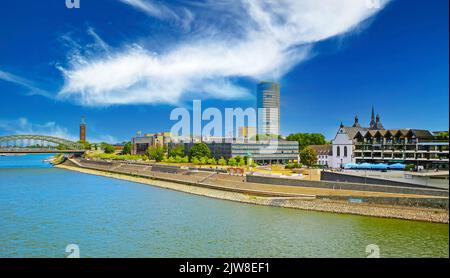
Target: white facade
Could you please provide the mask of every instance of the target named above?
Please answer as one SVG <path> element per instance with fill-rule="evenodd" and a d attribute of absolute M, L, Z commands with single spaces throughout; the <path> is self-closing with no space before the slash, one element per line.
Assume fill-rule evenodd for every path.
<path fill-rule="evenodd" d="M 332 156 L 327 155 L 323 155 L 319 154 L 318 156 L 317 154 L 317 163 L 318 165 L 329 166 L 331 165 L 331 162 Z"/>
<path fill-rule="evenodd" d="M 317 153 L 317 165 L 320 165 L 326 167 L 330 167 L 331 163 L 332 145 L 310 145 L 312 146 L 308 146 L 312 149 Z"/>
<path fill-rule="evenodd" d="M 353 154 L 354 147 L 352 138 L 350 136 L 346 131 L 345 127 L 341 126 L 337 134 L 332 142 L 332 154 L 329 166 L 332 168 L 342 168 L 346 164 L 350 163 L 354 163 Z"/>

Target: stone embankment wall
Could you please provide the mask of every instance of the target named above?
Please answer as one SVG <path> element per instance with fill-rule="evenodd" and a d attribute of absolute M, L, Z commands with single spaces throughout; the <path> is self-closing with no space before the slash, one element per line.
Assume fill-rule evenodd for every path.
<path fill-rule="evenodd" d="M 313 181 L 296 179 L 282 178 L 271 177 L 252 175 L 247 175 L 246 180 L 250 182 L 269 184 L 308 187 L 346 190 L 369 191 L 382 192 L 389 193 L 410 194 L 425 195 L 445 197 L 449 197 L 449 191 L 443 190 L 418 188 L 413 186 L 409 187 L 403 186 L 392 186 L 380 185 L 357 183 L 334 182 L 326 181 Z"/>
<path fill-rule="evenodd" d="M 220 186 L 215 183 L 213 178 L 209 179 L 210 174 L 203 172 L 191 172 L 177 166 L 167 165 L 122 163 L 91 160 L 83 160 L 75 162 L 68 160 L 64 164 L 68 166 L 79 167 L 121 174 L 129 175 L 163 181 L 174 182 L 187 185 L 228 191 L 256 196 L 277 197 L 296 197 L 291 194 L 284 194 L 264 191 L 263 188 L 269 185 L 280 185 L 341 190 L 353 190 L 359 192 L 364 191 L 419 195 L 418 198 L 412 197 L 398 197 L 392 196 L 386 197 L 364 196 L 359 195 L 353 196 L 317 196 L 318 199 L 325 200 L 344 201 L 350 203 L 356 203 L 394 205 L 416 207 L 423 207 L 445 209 L 449 209 L 448 191 L 440 190 L 425 189 L 371 185 L 316 181 L 310 181 L 294 179 L 288 179 L 247 175 L 246 182 L 261 184 L 261 190 L 249 190 L 245 188 L 228 186 L 222 182 Z M 430 196 L 429 198 L 424 198 L 423 195 Z M 234 183 L 231 179 L 228 183 Z M 208 179 L 209 183 L 204 181 Z"/>
<path fill-rule="evenodd" d="M 173 176 L 173 174 L 163 173 L 159 173 L 153 177 L 143 177 L 143 173 L 136 175 L 129 173 L 116 173 L 117 164 L 92 163 L 81 163 L 82 167 L 77 166 L 69 161 L 65 161 L 67 162 L 57 166 L 64 169 L 113 178 L 131 181 L 188 193 L 220 199 L 252 204 L 291 208 L 336 213 L 352 214 L 388 218 L 393 218 L 409 220 L 415 220 L 442 223 L 448 223 L 449 219 L 448 209 L 404 206 L 392 205 L 388 199 L 388 204 L 377 204 L 382 200 L 371 198 L 366 198 L 362 203 L 351 201 L 344 197 L 335 197 L 305 198 L 263 197 L 245 193 L 232 192 L 205 187 L 200 184 L 194 184 L 185 180 L 180 181 L 172 180 L 163 181 L 160 177 L 161 174 Z M 129 165 L 129 171 L 136 165 Z M 100 170 L 100 168 L 108 168 L 111 170 Z M 148 166 L 145 166 L 145 172 L 148 172 Z M 407 202 L 402 197 L 401 202 Z"/>
<path fill-rule="evenodd" d="M 343 173 L 339 173 L 326 171 L 321 171 L 321 180 L 324 181 L 340 182 L 353 183 L 371 184 L 376 185 L 394 186 L 407 187 L 421 188 L 430 189 L 437 189 L 436 187 L 423 185 L 415 183 L 409 183 L 397 181 L 383 179 L 381 178 L 367 177 L 351 175 Z"/>

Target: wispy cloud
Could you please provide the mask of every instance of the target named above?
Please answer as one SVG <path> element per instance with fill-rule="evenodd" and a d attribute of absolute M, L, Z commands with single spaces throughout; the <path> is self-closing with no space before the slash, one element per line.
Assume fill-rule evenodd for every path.
<path fill-rule="evenodd" d="M 96 45 L 100 48 L 105 51 L 109 51 L 110 50 L 110 46 L 98 35 L 94 29 L 95 28 L 89 27 L 87 31 L 87 32 L 94 40 Z"/>
<path fill-rule="evenodd" d="M 163 19 L 172 18 L 178 18 L 177 14 L 165 5 L 159 4 L 154 1 L 138 0 L 118 0 L 120 1 L 144 12 L 151 16 Z"/>
<path fill-rule="evenodd" d="M 33 95 L 40 95 L 45 96 L 50 98 L 51 94 L 37 87 L 32 81 L 8 72 L 0 70 L 0 80 L 3 80 L 20 86 L 25 88 L 29 90 L 28 94 Z"/>
<path fill-rule="evenodd" d="M 379 7 L 370 5 L 371 1 L 359 0 L 282 0 L 278 1 L 262 0 L 224 0 L 219 2 L 207 0 L 194 3 L 183 1 L 183 5 L 176 8 L 162 2 L 138 0 L 119 0 L 160 20 L 185 20 L 192 29 L 189 36 L 182 37 L 177 41 L 166 46 L 166 52 L 154 53 L 152 49 L 137 45 L 127 45 L 122 49 L 86 59 L 83 55 L 79 55 L 70 61 L 69 65 L 63 69 L 65 84 L 57 96 L 62 99 L 71 99 L 83 105 L 98 106 L 121 104 L 163 103 L 168 104 L 175 104 L 184 99 L 196 97 L 226 99 L 241 98 L 249 95 L 249 90 L 233 83 L 234 78 L 267 79 L 278 79 L 291 70 L 295 66 L 311 57 L 311 51 L 315 43 L 353 31 L 361 24 L 381 10 L 390 0 L 379 0 Z"/>

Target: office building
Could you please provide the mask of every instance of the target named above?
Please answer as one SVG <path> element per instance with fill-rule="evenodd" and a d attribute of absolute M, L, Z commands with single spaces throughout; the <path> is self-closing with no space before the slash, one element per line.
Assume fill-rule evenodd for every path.
<path fill-rule="evenodd" d="M 248 157 L 258 164 L 284 164 L 294 162 L 298 162 L 299 158 L 299 143 L 296 141 L 286 141 L 281 140 L 272 142 L 266 141 L 250 142 L 241 143 L 243 142 L 204 142 L 211 151 L 212 156 L 216 159 L 223 158 L 227 160 L 238 156 L 243 157 Z M 189 155 L 189 151 L 193 147 L 195 143 L 184 143 L 185 155 Z M 176 143 L 169 144 L 169 149 L 177 145 Z"/>
<path fill-rule="evenodd" d="M 253 126 L 245 126 L 243 127 L 239 127 L 238 132 L 238 138 L 240 139 L 251 140 L 256 140 L 257 128 Z"/>
<path fill-rule="evenodd" d="M 132 154 L 135 155 L 140 155 L 145 154 L 150 147 L 163 146 L 167 147 L 170 142 L 174 142 L 170 132 L 160 132 L 160 133 L 150 134 L 146 134 L 143 136 L 139 134 L 138 133 L 139 136 L 132 138 L 131 142 L 132 144 Z"/>
<path fill-rule="evenodd" d="M 257 130 L 258 134 L 265 135 L 280 135 L 280 89 L 279 84 L 272 82 L 262 82 L 257 85 L 257 110 L 258 114 L 257 121 Z"/>

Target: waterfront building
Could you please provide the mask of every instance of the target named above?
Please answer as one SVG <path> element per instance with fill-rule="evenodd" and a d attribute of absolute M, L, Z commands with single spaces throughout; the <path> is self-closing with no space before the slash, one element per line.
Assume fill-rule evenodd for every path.
<path fill-rule="evenodd" d="M 238 157 L 238 156 L 251 158 L 255 162 L 259 164 L 284 164 L 292 162 L 297 162 L 299 159 L 299 145 L 297 141 L 286 141 L 281 140 L 269 142 L 267 141 L 243 142 L 203 142 L 208 146 L 211 151 L 212 156 L 216 159 L 222 158 L 227 159 Z M 195 144 L 190 142 L 188 143 L 184 143 L 185 155 L 189 155 L 189 151 Z M 169 144 L 169 149 L 177 145 L 176 143 Z M 270 147 L 274 145 L 274 148 Z"/>
<path fill-rule="evenodd" d="M 160 133 L 148 134 L 142 135 L 132 138 L 131 142 L 132 144 L 132 154 L 135 155 L 140 155 L 145 154 L 148 149 L 148 148 L 152 147 L 161 146 L 165 146 L 167 147 L 170 142 L 174 142 L 170 132 L 161 132 Z"/>
<path fill-rule="evenodd" d="M 257 128 L 258 134 L 265 135 L 280 135 L 280 88 L 279 84 L 272 82 L 262 82 L 257 85 L 257 112 L 258 110 Z"/>
<path fill-rule="evenodd" d="M 125 145 L 113 145 L 114 149 L 116 154 L 121 154 L 123 152 L 124 146 Z"/>
<path fill-rule="evenodd" d="M 362 127 L 359 123 L 358 117 L 355 117 L 355 123 L 351 126 L 345 126 L 342 122 L 335 137 L 332 141 L 332 153 L 330 164 L 331 168 L 342 168 L 345 164 L 352 163 L 385 163 L 389 164 L 393 163 L 414 164 L 416 167 L 421 166 L 427 169 L 449 169 L 449 140 L 443 139 L 427 130 L 403 128 L 386 130 L 381 123 L 380 116 L 374 117 L 374 110 L 372 110 L 372 115 L 369 127 Z"/>
<path fill-rule="evenodd" d="M 79 128 L 79 141 L 84 142 L 86 142 L 86 124 L 85 117 L 82 117 L 82 118 Z"/>
<path fill-rule="evenodd" d="M 314 145 L 308 146 L 311 148 L 316 152 L 317 156 L 317 164 L 325 167 L 329 167 L 331 163 L 332 153 L 332 145 L 330 144 L 326 144 L 328 145 Z"/>

